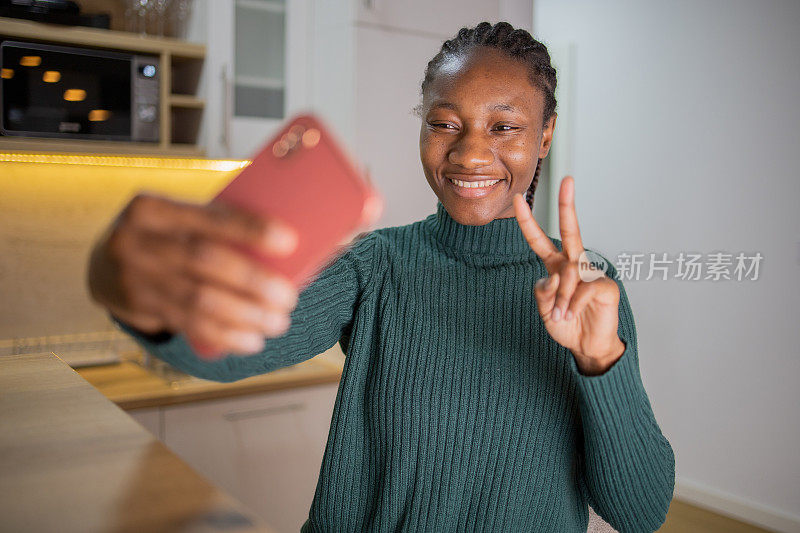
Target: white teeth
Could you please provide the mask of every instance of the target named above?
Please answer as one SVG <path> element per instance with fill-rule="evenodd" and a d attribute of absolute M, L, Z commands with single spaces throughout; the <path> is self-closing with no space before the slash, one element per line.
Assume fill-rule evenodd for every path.
<path fill-rule="evenodd" d="M 454 179 L 450 179 L 451 182 L 461 187 L 468 188 L 477 188 L 491 186 L 501 180 L 491 180 L 475 182 L 466 182 Z"/>

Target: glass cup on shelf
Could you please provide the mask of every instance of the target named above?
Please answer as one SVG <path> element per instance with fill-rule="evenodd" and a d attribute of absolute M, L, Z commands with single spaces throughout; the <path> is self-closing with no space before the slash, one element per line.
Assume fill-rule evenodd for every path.
<path fill-rule="evenodd" d="M 148 9 L 152 9 L 152 0 L 125 0 L 125 9 L 124 18 L 126 31 L 142 34 L 147 34 L 147 15 Z"/>
<path fill-rule="evenodd" d="M 181 22 L 181 27 L 185 25 L 191 2 L 184 0 L 125 0 L 125 10 L 124 17 L 126 30 L 143 35 L 162 36 L 173 36 L 173 18 L 177 16 Z"/>
<path fill-rule="evenodd" d="M 147 33 L 151 35 L 164 37 L 165 35 L 167 12 L 171 0 L 148 0 L 147 21 Z"/>
<path fill-rule="evenodd" d="M 192 7 L 193 0 L 170 0 L 167 7 L 165 36 L 181 39 L 186 39 L 186 33 L 188 22 Z"/>

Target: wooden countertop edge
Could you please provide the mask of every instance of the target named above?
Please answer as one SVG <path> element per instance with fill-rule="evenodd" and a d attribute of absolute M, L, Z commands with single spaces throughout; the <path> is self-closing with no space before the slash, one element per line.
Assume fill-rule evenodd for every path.
<path fill-rule="evenodd" d="M 218 383 L 208 384 L 198 390 L 186 390 L 176 389 L 160 394 L 143 394 L 139 397 L 130 394 L 123 398 L 108 398 L 123 409 L 128 410 L 166 406 L 253 394 L 328 383 L 337 383 L 340 379 L 342 373 L 333 370 L 327 373 L 298 378 L 294 378 L 249 384 L 225 383 Z"/>
<path fill-rule="evenodd" d="M 337 344 L 325 353 L 288 368 L 247 378 L 233 382 L 218 382 L 194 379 L 172 383 L 155 372 L 132 361 L 98 367 L 75 368 L 76 372 L 116 405 L 125 410 L 159 407 L 281 390 L 340 382 L 343 366 L 335 357 L 343 355 Z"/>

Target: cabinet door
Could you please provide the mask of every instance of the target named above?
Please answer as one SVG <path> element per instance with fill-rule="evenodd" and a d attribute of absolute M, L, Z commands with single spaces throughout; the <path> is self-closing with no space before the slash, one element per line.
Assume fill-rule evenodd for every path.
<path fill-rule="evenodd" d="M 210 157 L 242 159 L 250 158 L 263 142 L 275 132 L 284 119 L 309 105 L 308 75 L 309 47 L 309 0 L 217 0 L 206 3 L 208 28 L 207 33 L 206 84 L 207 106 L 203 129 L 203 140 Z"/>
<path fill-rule="evenodd" d="M 316 487 L 336 396 L 338 384 L 327 384 L 237 398 L 217 400 L 164 408 L 165 443 L 185 461 L 215 483 L 243 502 L 279 532 L 297 532 L 307 517 Z"/>
<path fill-rule="evenodd" d="M 436 202 L 422 170 L 419 152 L 420 119 L 411 112 L 420 101 L 420 85 L 427 62 L 439 50 L 441 39 L 400 32 L 391 32 L 369 27 L 358 27 L 357 32 L 357 62 L 356 147 L 375 184 L 391 201 L 386 203 L 378 226 L 402 225 L 424 218 L 435 211 Z"/>
<path fill-rule="evenodd" d="M 426 33 L 436 36 L 450 36 L 463 26 L 472 26 L 481 21 L 497 22 L 500 12 L 500 0 L 358 0 L 357 18 L 358 22 L 368 24 Z"/>

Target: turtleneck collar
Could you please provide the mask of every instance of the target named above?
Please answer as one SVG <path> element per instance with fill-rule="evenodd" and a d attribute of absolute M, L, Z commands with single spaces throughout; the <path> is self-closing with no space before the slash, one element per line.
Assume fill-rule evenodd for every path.
<path fill-rule="evenodd" d="M 437 240 L 447 247 L 455 251 L 470 255 L 525 255 L 534 254 L 523 234 L 515 217 L 496 219 L 482 226 L 463 225 L 454 220 L 444 207 L 441 201 L 437 201 L 437 211 L 425 219 L 425 224 Z"/>

